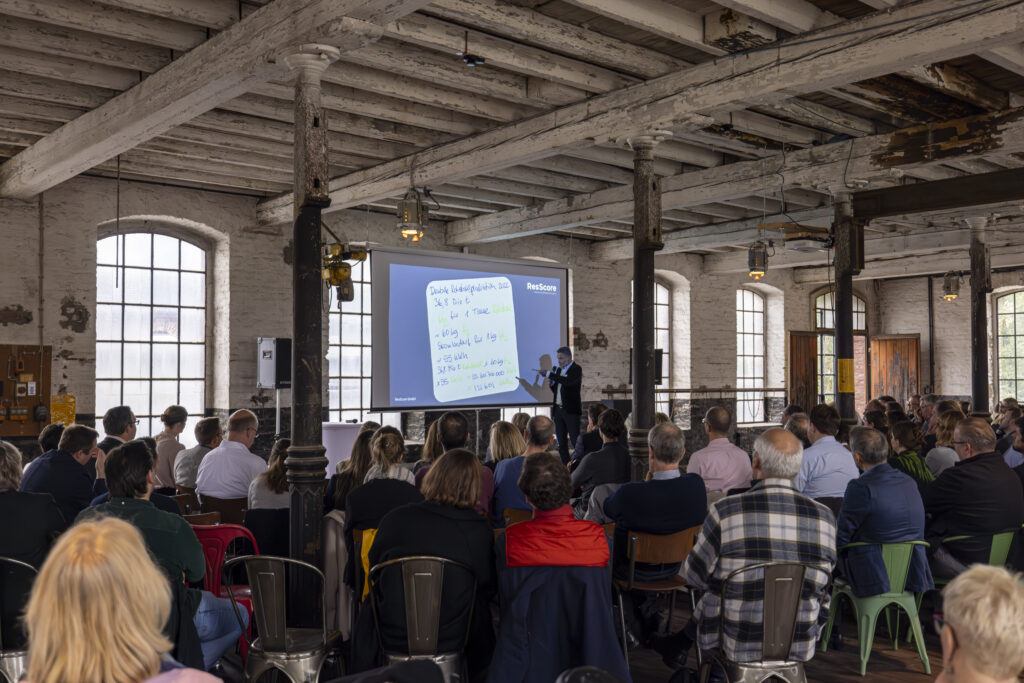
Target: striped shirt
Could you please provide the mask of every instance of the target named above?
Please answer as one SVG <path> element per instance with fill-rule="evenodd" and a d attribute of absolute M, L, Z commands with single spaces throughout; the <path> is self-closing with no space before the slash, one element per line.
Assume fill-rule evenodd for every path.
<path fill-rule="evenodd" d="M 730 660 L 738 662 L 761 660 L 763 629 L 763 570 L 738 575 L 730 584 L 730 594 L 724 605 L 726 618 L 722 633 L 724 642 L 719 642 L 723 582 L 730 573 L 754 564 L 769 562 L 797 562 L 808 566 L 799 607 L 791 654 L 792 660 L 805 661 L 811 659 L 820 627 L 827 618 L 829 597 L 826 590 L 836 558 L 835 542 L 836 530 L 834 516 L 828 508 L 797 492 L 790 480 L 770 478 L 759 483 L 746 493 L 726 497 L 713 504 L 683 569 L 687 583 L 704 591 L 697 606 L 699 647 L 703 650 L 721 648 Z"/>
<path fill-rule="evenodd" d="M 935 479 L 934 475 L 924 459 L 918 455 L 916 451 L 912 450 L 906 450 L 888 459 L 888 463 L 894 468 L 908 475 L 919 485 L 932 483 Z"/>

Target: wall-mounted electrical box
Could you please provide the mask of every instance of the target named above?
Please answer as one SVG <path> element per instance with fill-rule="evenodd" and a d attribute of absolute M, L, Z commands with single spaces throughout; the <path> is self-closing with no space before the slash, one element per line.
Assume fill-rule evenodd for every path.
<path fill-rule="evenodd" d="M 37 437 L 41 430 L 50 422 L 49 415 L 51 376 L 51 347 L 34 345 L 0 345 L 0 438 L 27 437 Z"/>

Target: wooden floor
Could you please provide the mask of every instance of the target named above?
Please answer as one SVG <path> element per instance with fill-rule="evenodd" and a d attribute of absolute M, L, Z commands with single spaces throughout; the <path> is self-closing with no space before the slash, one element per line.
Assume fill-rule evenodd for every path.
<path fill-rule="evenodd" d="M 929 632 L 924 635 L 932 669 L 932 675 L 926 675 L 915 648 L 901 642 L 898 650 L 892 650 L 892 643 L 880 637 L 884 630 L 879 628 L 868 663 L 866 677 L 861 677 L 859 673 L 859 645 L 856 637 L 856 628 L 852 618 L 845 618 L 842 627 L 844 645 L 840 651 L 816 652 L 814 658 L 805 667 L 808 681 L 820 681 L 830 683 L 840 683 L 869 680 L 873 683 L 925 683 L 934 680 L 941 670 L 941 651 L 938 637 Z M 634 683 L 666 683 L 673 673 L 662 662 L 660 656 L 651 650 L 639 648 L 630 653 L 629 663 Z M 696 662 L 692 650 L 688 666 L 696 668 Z M 676 618 L 677 628 L 681 628 L 685 620 Z"/>

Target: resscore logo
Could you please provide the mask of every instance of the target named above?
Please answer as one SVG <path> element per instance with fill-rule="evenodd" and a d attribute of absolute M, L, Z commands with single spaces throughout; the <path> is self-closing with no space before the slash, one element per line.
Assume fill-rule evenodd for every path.
<path fill-rule="evenodd" d="M 527 282 L 526 286 L 529 291 L 544 292 L 553 293 L 557 292 L 557 286 L 538 283 Z"/>

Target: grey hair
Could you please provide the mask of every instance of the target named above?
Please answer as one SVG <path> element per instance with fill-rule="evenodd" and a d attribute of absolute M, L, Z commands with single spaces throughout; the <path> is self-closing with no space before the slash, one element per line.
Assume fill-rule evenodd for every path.
<path fill-rule="evenodd" d="M 850 450 L 854 453 L 859 453 L 864 463 L 871 465 L 879 464 L 885 461 L 889 454 L 889 447 L 884 434 L 875 428 L 866 426 L 860 426 L 852 428 L 849 439 Z"/>
<path fill-rule="evenodd" d="M 929 393 L 924 395 L 920 397 L 920 405 L 933 405 L 938 404 L 940 400 L 941 400 L 939 396 L 933 393 Z"/>
<path fill-rule="evenodd" d="M 10 491 L 14 491 L 18 490 L 22 474 L 22 454 L 14 445 L 6 441 L 0 440 L 0 492 Z"/>
<path fill-rule="evenodd" d="M 648 437 L 648 442 L 655 459 L 666 464 L 673 464 L 678 463 L 684 453 L 685 439 L 683 431 L 673 423 L 662 423 L 654 426 L 650 431 Z"/>
<path fill-rule="evenodd" d="M 766 477 L 772 477 L 790 479 L 796 477 L 800 470 L 803 459 L 803 446 L 799 439 L 794 439 L 797 445 L 796 450 L 792 452 L 787 452 L 775 446 L 768 435 L 774 430 L 768 430 L 756 439 L 754 445 L 754 451 L 759 458 L 760 470 Z"/>

